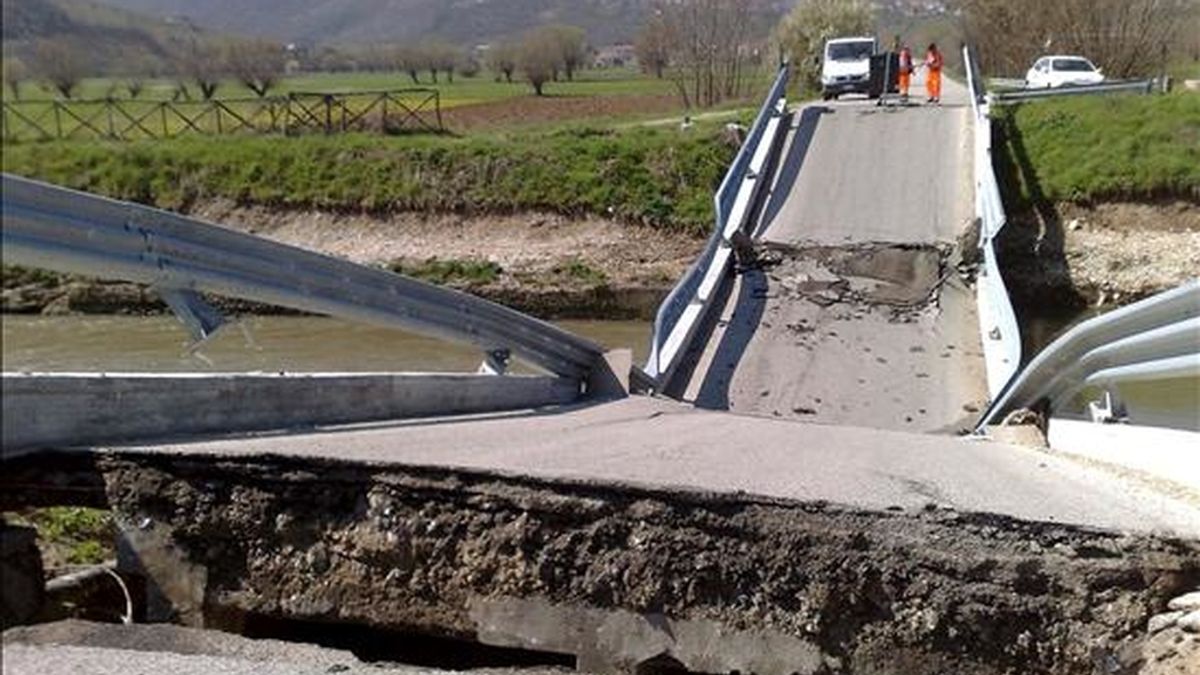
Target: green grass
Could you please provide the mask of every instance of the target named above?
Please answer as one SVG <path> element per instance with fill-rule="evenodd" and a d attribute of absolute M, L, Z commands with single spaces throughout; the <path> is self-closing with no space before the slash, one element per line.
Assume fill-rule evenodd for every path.
<path fill-rule="evenodd" d="M 497 281 L 503 273 L 501 266 L 491 261 L 481 260 L 466 260 L 430 258 L 420 263 L 397 261 L 388 266 L 391 271 L 436 284 L 465 287 L 483 286 Z"/>
<path fill-rule="evenodd" d="M 1004 143 L 997 164 L 1010 197 L 1025 201 L 1079 202 L 1163 198 L 1200 199 L 1200 95 L 1179 93 L 1166 96 L 1130 96 L 1086 97 L 1031 103 L 1003 109 L 998 113 Z"/>
<path fill-rule="evenodd" d="M 67 564 L 80 565 L 98 564 L 111 557 L 115 532 L 115 528 L 110 511 L 78 507 L 50 507 L 28 511 L 21 519 L 35 526 L 44 547 L 48 547 Z"/>
<path fill-rule="evenodd" d="M 295 137 L 187 137 L 168 140 L 124 142 L 76 140 L 5 146 L 3 170 L 95 193 L 183 211 L 198 201 L 224 197 L 238 203 L 278 207 L 365 211 L 506 212 L 545 210 L 571 215 L 596 214 L 623 221 L 706 231 L 711 225 L 711 195 L 735 150 L 720 142 L 716 122 L 681 133 L 675 127 L 612 129 L 577 127 L 549 131 L 483 135 L 466 138 L 435 136 L 384 137 L 362 134 Z"/>

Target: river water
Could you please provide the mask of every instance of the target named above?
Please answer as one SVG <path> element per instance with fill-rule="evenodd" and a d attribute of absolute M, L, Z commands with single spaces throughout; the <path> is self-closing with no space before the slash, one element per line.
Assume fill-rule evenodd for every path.
<path fill-rule="evenodd" d="M 382 371 L 471 372 L 479 366 L 483 356 L 478 350 L 405 333 L 318 317 L 255 316 L 242 318 L 193 351 L 188 350 L 189 337 L 172 316 L 133 317 L 96 315 L 44 317 L 6 314 L 1 318 L 3 343 L 3 371 L 85 372 L 378 372 Z M 611 348 L 632 347 L 636 364 L 645 361 L 652 325 L 636 321 L 561 321 L 557 325 Z"/>

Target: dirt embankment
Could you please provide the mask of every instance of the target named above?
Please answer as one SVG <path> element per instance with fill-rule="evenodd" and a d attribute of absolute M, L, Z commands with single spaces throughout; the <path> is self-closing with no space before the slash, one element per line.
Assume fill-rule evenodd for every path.
<path fill-rule="evenodd" d="M 312 210 L 294 211 L 239 206 L 226 202 L 212 202 L 193 208 L 191 215 L 281 242 L 367 264 L 381 266 L 472 293 L 545 318 L 651 319 L 661 300 L 702 248 L 704 241 L 692 235 L 590 217 L 575 218 L 539 213 L 488 216 L 408 213 L 385 215 L 351 214 Z M 153 292 L 135 284 L 99 282 L 28 270 L 5 268 L 2 311 L 10 313 L 157 313 L 166 309 Z M 216 304 L 230 311 L 278 312 L 277 309 L 221 300 Z"/>
<path fill-rule="evenodd" d="M 1001 241 L 1001 255 L 1006 281 L 1017 305 L 1042 310 L 1074 306 L 1127 304 L 1180 285 L 1200 275 L 1200 203 L 1188 201 L 1169 201 L 1158 203 L 1110 203 L 1087 205 L 1064 203 L 1011 214 L 1010 225 Z"/>
<path fill-rule="evenodd" d="M 136 455 L 107 457 L 101 463 L 110 505 L 140 545 L 143 564 L 163 571 L 196 621 L 201 611 L 209 626 L 236 629 L 264 617 L 365 625 L 468 638 L 486 634 L 516 643 L 523 637 L 590 648 L 589 663 L 628 668 L 663 653 L 695 671 L 728 672 L 749 652 L 794 655 L 795 660 L 754 667 L 762 673 L 1133 673 L 1143 662 L 1149 619 L 1200 582 L 1200 550 L 1195 542 L 1104 532 L 932 508 L 914 512 L 861 512 L 822 504 L 522 479 L 450 470 L 298 463 L 278 458 L 226 462 Z M 629 626 L 628 640 L 604 637 Z M 596 632 L 575 630 L 595 624 L 604 628 Z"/>

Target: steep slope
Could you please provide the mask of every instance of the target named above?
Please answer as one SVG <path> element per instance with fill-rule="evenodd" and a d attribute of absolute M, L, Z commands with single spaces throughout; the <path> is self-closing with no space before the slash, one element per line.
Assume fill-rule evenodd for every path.
<path fill-rule="evenodd" d="M 201 36 L 202 32 L 187 22 L 145 15 L 84 0 L 3 0 L 3 53 L 29 59 L 37 40 L 64 38 L 87 48 L 89 67 L 94 72 L 108 72 L 135 65 L 144 70 L 165 59 L 171 53 L 172 45 Z"/>
<path fill-rule="evenodd" d="M 650 0 L 263 0 L 252 3 L 235 0 L 105 0 L 115 6 L 165 16 L 187 17 L 204 26 L 219 30 L 251 33 L 279 39 L 318 43 L 340 43 L 417 40 L 427 36 L 436 36 L 460 43 L 482 42 L 519 32 L 534 24 L 558 22 L 581 26 L 587 30 L 590 42 L 600 45 L 631 40 L 651 4 Z M 764 17 L 777 17 L 789 3 L 785 0 L 753 0 Z"/>

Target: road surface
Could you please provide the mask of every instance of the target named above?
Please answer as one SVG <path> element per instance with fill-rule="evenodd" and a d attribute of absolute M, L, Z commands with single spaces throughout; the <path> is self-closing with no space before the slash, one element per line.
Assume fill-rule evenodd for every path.
<path fill-rule="evenodd" d="M 986 400 L 983 360 L 973 292 L 956 271 L 958 237 L 972 220 L 973 190 L 970 169 L 971 134 L 965 89 L 949 81 L 942 106 L 879 107 L 863 99 L 809 104 L 794 116 L 758 226 L 757 241 L 772 249 L 764 268 L 741 273 L 720 312 L 711 338 L 681 394 L 701 407 L 832 424 L 949 433 L 965 430 Z"/>
<path fill-rule="evenodd" d="M 701 410 L 668 400 L 633 397 L 621 401 L 564 410 L 532 411 L 471 419 L 424 420 L 334 429 L 321 432 L 121 447 L 118 452 L 219 457 L 243 457 L 263 454 L 377 464 L 458 468 L 559 480 L 633 484 L 659 488 L 741 493 L 788 500 L 821 501 L 853 508 L 919 510 L 934 505 L 969 512 L 995 513 L 1026 520 L 1070 523 L 1129 531 L 1200 535 L 1200 495 L 1174 496 L 1136 480 L 1035 450 L 965 438 L 801 423 Z"/>

